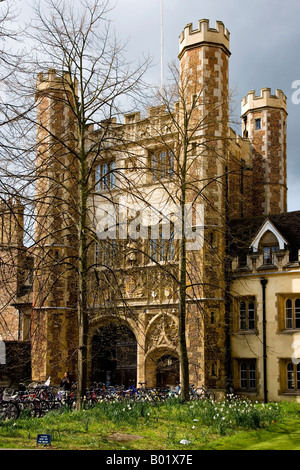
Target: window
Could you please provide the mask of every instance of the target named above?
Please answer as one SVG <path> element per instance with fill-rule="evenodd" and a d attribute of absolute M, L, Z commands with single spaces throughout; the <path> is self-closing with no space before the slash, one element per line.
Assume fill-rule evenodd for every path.
<path fill-rule="evenodd" d="M 238 257 L 238 266 L 239 268 L 243 268 L 247 267 L 247 262 L 248 250 L 243 250 L 239 252 Z"/>
<path fill-rule="evenodd" d="M 25 286 L 32 286 L 33 284 L 34 274 L 33 269 L 29 269 L 26 273 L 25 278 Z"/>
<path fill-rule="evenodd" d="M 300 293 L 283 293 L 278 295 L 278 325 L 280 331 L 286 334 L 292 334 L 296 331 L 300 330 Z"/>
<path fill-rule="evenodd" d="M 248 138 L 247 122 L 247 116 L 244 116 L 243 118 L 243 122 L 244 126 L 242 127 L 244 127 L 243 132 L 243 136 L 244 138 Z"/>
<path fill-rule="evenodd" d="M 211 366 L 211 375 L 212 377 L 216 377 L 217 375 L 217 365 L 214 363 L 212 363 Z"/>
<path fill-rule="evenodd" d="M 256 362 L 251 360 L 252 361 L 246 361 L 246 360 L 240 363 L 240 388 L 244 390 L 252 391 L 256 389 Z"/>
<path fill-rule="evenodd" d="M 174 175 L 174 162 L 175 164 L 174 152 L 170 150 L 165 150 L 161 151 L 150 153 L 150 168 L 153 181 L 163 178 L 172 178 Z"/>
<path fill-rule="evenodd" d="M 240 301 L 239 306 L 239 329 L 244 331 L 247 330 L 254 330 L 255 328 L 255 300 L 253 299 L 251 300 L 244 300 Z"/>
<path fill-rule="evenodd" d="M 118 251 L 116 240 L 102 240 L 95 244 L 95 265 L 102 267 L 110 267 L 116 265 L 117 261 L 117 257 Z"/>
<path fill-rule="evenodd" d="M 277 236 L 271 230 L 267 230 L 262 236 L 259 242 L 258 247 L 258 251 L 262 253 L 263 255 L 263 265 L 276 265 L 277 259 L 276 253 L 278 252 L 279 248 L 279 244 Z"/>
<path fill-rule="evenodd" d="M 287 365 L 286 378 L 287 376 L 287 390 L 290 391 L 299 391 L 300 389 L 300 364 L 295 364 L 291 362 L 290 361 Z"/>
<path fill-rule="evenodd" d="M 115 188 L 115 162 L 113 161 L 111 162 L 107 162 L 96 166 L 95 175 L 95 188 L 96 192 L 99 192 Z"/>
<path fill-rule="evenodd" d="M 278 245 L 273 245 L 275 246 L 270 245 L 272 246 L 264 246 L 263 249 L 263 254 L 264 256 L 263 261 L 264 265 L 273 265 L 275 260 L 274 254 L 278 252 Z"/>
<path fill-rule="evenodd" d="M 286 299 L 285 304 L 285 328 L 288 329 L 300 329 L 300 297 L 298 298 L 291 299 L 291 298 Z"/>
<path fill-rule="evenodd" d="M 168 238 L 163 232 L 161 225 L 159 231 L 159 238 L 150 238 L 150 249 L 149 251 L 150 261 L 158 262 L 163 261 L 173 261 L 175 257 L 175 249 L 174 232 L 172 230 Z"/>
<path fill-rule="evenodd" d="M 259 118 L 257 119 L 255 119 L 255 130 L 261 130 L 261 119 Z"/>

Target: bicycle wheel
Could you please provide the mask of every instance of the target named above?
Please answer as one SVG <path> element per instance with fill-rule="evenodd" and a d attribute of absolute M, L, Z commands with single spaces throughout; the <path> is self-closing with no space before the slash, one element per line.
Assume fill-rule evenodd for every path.
<path fill-rule="evenodd" d="M 56 399 L 52 402 L 51 402 L 50 406 L 50 410 L 57 410 L 61 408 L 62 408 L 63 405 L 61 400 Z"/>
<path fill-rule="evenodd" d="M 203 400 L 207 398 L 207 394 L 206 390 L 205 390 L 202 388 L 197 388 L 195 391 L 194 396 L 195 398 L 193 399 L 202 400 Z"/>
<path fill-rule="evenodd" d="M 49 403 L 46 401 L 43 400 L 39 402 L 39 408 L 38 406 L 39 412 L 39 416 L 41 417 L 45 415 L 50 409 Z"/>
<path fill-rule="evenodd" d="M 28 411 L 31 417 L 37 417 L 39 415 L 39 411 L 35 403 L 31 401 L 28 401 L 26 404 L 26 408 Z"/>
<path fill-rule="evenodd" d="M 206 394 L 207 395 L 206 398 L 212 401 L 215 401 L 215 394 L 211 391 L 207 391 Z"/>
<path fill-rule="evenodd" d="M 5 420 L 14 419 L 14 420 L 18 418 L 20 414 L 20 410 L 17 404 L 13 402 L 1 402 L 0 405 L 0 420 Z"/>

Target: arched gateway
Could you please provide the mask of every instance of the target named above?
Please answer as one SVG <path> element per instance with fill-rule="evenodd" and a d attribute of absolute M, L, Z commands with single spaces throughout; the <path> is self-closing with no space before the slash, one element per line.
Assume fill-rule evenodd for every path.
<path fill-rule="evenodd" d="M 127 326 L 120 324 L 109 324 L 99 328 L 92 338 L 92 357 L 91 380 L 97 382 L 101 382 L 107 385 L 122 385 L 127 387 L 133 384 L 136 385 L 137 375 L 137 342 L 134 334 Z"/>
<path fill-rule="evenodd" d="M 174 356 L 169 354 L 165 354 L 159 359 L 157 363 L 156 374 L 156 381 L 157 387 L 174 387 L 178 385 L 180 381 L 179 364 L 179 359 Z"/>

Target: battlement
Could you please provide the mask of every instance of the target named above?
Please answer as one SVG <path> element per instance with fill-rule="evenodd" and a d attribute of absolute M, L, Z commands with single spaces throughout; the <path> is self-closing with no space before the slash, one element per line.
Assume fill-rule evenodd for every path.
<path fill-rule="evenodd" d="M 203 19 L 198 21 L 198 29 L 193 29 L 193 23 L 187 24 L 184 30 L 181 34 L 179 38 L 179 59 L 186 49 L 194 47 L 203 43 L 207 43 L 218 44 L 225 48 L 226 52 L 230 54 L 229 46 L 230 38 L 230 34 L 228 30 L 221 21 L 216 21 L 216 27 L 212 29 L 209 25 L 209 19 Z"/>
<path fill-rule="evenodd" d="M 277 89 L 276 94 L 272 95 L 270 88 L 264 88 L 260 90 L 260 95 L 258 96 L 255 95 L 255 90 L 250 91 L 243 99 L 241 104 L 242 114 L 243 115 L 250 111 L 250 110 L 254 110 L 260 108 L 270 107 L 274 108 L 281 108 L 287 111 L 287 98 L 282 91 L 283 90 Z"/>
<path fill-rule="evenodd" d="M 47 73 L 42 72 L 38 73 L 37 78 L 36 87 L 37 93 L 41 92 L 50 91 L 67 91 L 70 86 L 71 88 L 71 78 L 69 72 L 64 72 L 58 76 L 56 69 L 49 69 Z M 76 79 L 75 84 L 75 92 L 78 96 L 78 83 Z"/>
<path fill-rule="evenodd" d="M 139 112 L 131 112 L 133 113 L 125 114 L 124 117 L 124 124 L 133 124 L 139 122 L 141 118 L 141 113 Z"/>

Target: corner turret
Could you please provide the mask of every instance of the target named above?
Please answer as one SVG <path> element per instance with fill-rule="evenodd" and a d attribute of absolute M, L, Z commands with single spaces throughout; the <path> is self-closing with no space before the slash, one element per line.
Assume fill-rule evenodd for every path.
<path fill-rule="evenodd" d="M 198 29 L 193 30 L 193 23 L 187 24 L 184 30 L 181 34 L 179 38 L 179 57 L 180 59 L 185 50 L 191 48 L 206 44 L 214 44 L 222 47 L 229 56 L 230 54 L 229 46 L 230 38 L 230 34 L 228 30 L 221 21 L 216 21 L 216 28 L 210 28 L 208 19 L 203 19 L 198 21 Z"/>
<path fill-rule="evenodd" d="M 270 88 L 262 88 L 259 96 L 256 96 L 255 91 L 251 91 L 243 98 L 241 106 L 242 116 L 243 137 L 248 138 L 252 146 L 252 158 L 254 182 L 254 205 L 257 216 L 283 213 L 287 211 L 287 155 L 286 146 L 287 134 L 286 130 L 287 110 L 287 98 L 281 90 L 277 89 L 275 95 L 272 93 Z"/>

